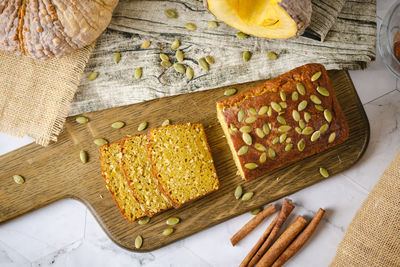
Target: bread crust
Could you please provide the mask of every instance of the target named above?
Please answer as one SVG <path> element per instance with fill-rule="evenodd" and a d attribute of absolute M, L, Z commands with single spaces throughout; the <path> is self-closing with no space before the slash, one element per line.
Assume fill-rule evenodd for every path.
<path fill-rule="evenodd" d="M 322 64 L 311 63 L 294 69 L 282 75 L 267 81 L 264 83 L 232 97 L 217 102 L 217 109 L 219 121 L 223 126 L 226 137 L 233 153 L 237 153 L 238 149 L 245 144 L 242 138 L 242 133 L 238 131 L 235 135 L 231 135 L 227 130 L 232 123 L 238 129 L 245 125 L 251 125 L 252 129 L 251 135 L 253 142 L 247 153 L 239 157 L 235 154 L 237 166 L 245 181 L 262 175 L 280 167 L 318 153 L 343 142 L 349 138 L 349 129 L 343 113 L 338 102 L 334 91 L 325 68 Z M 287 99 L 287 107 L 282 115 L 285 119 L 288 125 L 293 128 L 286 135 L 292 139 L 293 147 L 291 151 L 285 153 L 284 148 L 287 143 L 279 144 L 272 144 L 273 138 L 278 137 L 283 134 L 278 132 L 278 127 L 282 125 L 277 120 L 278 113 L 273 111 L 271 116 L 266 115 L 256 115 L 257 119 L 255 123 L 247 124 L 243 121 L 238 123 L 237 113 L 241 109 L 246 112 L 246 117 L 249 116 L 247 112 L 249 108 L 254 107 L 258 111 L 260 107 L 266 105 L 270 106 L 271 101 L 278 103 L 282 101 L 279 92 L 285 91 Z M 301 114 L 306 111 L 312 116 L 309 124 L 314 130 L 318 130 L 323 124 L 327 123 L 322 112 L 316 109 L 310 99 L 311 94 L 318 96 L 321 101 L 324 108 L 330 110 L 333 118 L 328 130 L 316 141 L 312 142 L 310 139 L 311 135 L 302 135 L 295 133 L 294 128 L 299 124 L 292 118 L 292 111 L 298 108 L 298 104 L 303 100 L 307 100 L 308 104 L 306 109 Z M 266 163 L 259 163 L 260 152 L 253 147 L 256 142 L 272 148 L 276 151 L 276 158 L 272 160 L 267 157 Z M 255 133 L 256 128 L 262 128 L 264 123 L 272 123 L 273 129 L 265 138 L 259 138 Z M 302 83 L 306 89 L 306 93 L 303 97 L 299 94 L 299 101 L 292 101 L 291 97 L 291 93 L 296 90 L 296 83 Z M 321 86 L 327 89 L 329 93 L 328 97 L 320 95 L 316 90 L 317 86 Z M 298 151 L 297 144 L 303 138 L 306 144 L 304 151 Z M 252 170 L 245 168 L 244 164 L 254 162 L 258 164 L 257 168 Z M 327 142 L 330 132 L 336 132 L 336 139 L 331 143 Z M 311 76 L 317 72 L 321 72 L 320 78 L 315 81 L 311 81 Z"/>
<path fill-rule="evenodd" d="M 153 159 L 150 151 L 153 140 L 153 138 L 152 134 L 154 129 L 159 128 L 164 128 L 178 126 L 183 126 L 188 124 L 186 123 L 180 123 L 178 124 L 169 125 L 158 127 L 153 127 L 149 130 L 147 134 L 149 141 L 148 140 L 147 151 L 149 160 L 152 167 L 153 174 L 156 179 L 158 180 L 158 184 L 160 189 L 164 194 L 171 202 L 174 208 L 178 208 L 185 204 L 189 203 L 196 200 L 204 197 L 209 194 L 218 190 L 220 185 L 219 182 L 218 175 L 215 168 L 215 166 L 213 163 L 213 167 L 216 174 L 216 179 L 218 184 L 216 189 L 210 191 L 206 194 L 205 195 L 194 198 L 187 202 L 181 204 L 174 201 L 167 191 L 163 186 L 159 178 L 158 179 L 158 174 L 156 169 L 155 167 L 155 163 L 154 159 Z M 205 134 L 204 127 L 201 123 L 188 123 L 192 125 L 197 125 L 201 127 L 202 128 L 205 140 L 207 141 L 207 138 Z M 210 154 L 212 159 L 212 157 L 211 150 L 209 146 L 208 142 L 206 142 L 207 144 L 208 151 Z"/>

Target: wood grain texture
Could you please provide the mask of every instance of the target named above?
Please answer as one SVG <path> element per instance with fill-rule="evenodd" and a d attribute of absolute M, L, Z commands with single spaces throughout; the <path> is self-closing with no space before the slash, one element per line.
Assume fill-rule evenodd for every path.
<path fill-rule="evenodd" d="M 329 73 L 339 101 L 350 127 L 350 137 L 345 143 L 245 183 L 240 177 L 236 176 L 236 168 L 221 128 L 216 117 L 215 101 L 224 98 L 224 88 L 159 99 L 143 103 L 85 114 L 91 121 L 85 125 L 78 125 L 73 117 L 68 118 L 64 132 L 60 136 L 59 141 L 46 148 L 31 144 L 0 157 L 0 222 L 4 222 L 63 198 L 74 198 L 80 200 L 88 207 L 110 238 L 119 245 L 134 251 L 134 239 L 139 234 L 144 237 L 143 247 L 138 251 L 150 251 L 207 228 L 304 188 L 324 179 L 319 173 L 319 167 L 324 166 L 333 175 L 350 167 L 360 158 L 366 148 L 369 138 L 369 125 L 364 111 L 348 74 L 344 71 L 330 71 Z M 209 195 L 177 210 L 171 209 L 152 218 L 149 224 L 143 225 L 128 222 L 122 215 L 106 188 L 101 176 L 98 147 L 93 143 L 93 138 L 104 137 L 111 142 L 119 141 L 128 134 L 136 134 L 138 124 L 143 121 L 148 121 L 150 127 L 159 125 L 166 119 L 170 119 L 173 123 L 186 122 L 199 122 L 204 124 L 220 181 L 220 189 Z M 234 189 L 240 183 L 246 191 L 254 191 L 255 195 L 251 200 L 245 202 L 236 200 L 233 195 Z M 161 235 L 163 229 L 168 228 L 164 221 L 171 216 L 177 216 L 183 221 L 175 227 L 175 232 L 166 238 Z M 79 150 L 86 150 L 89 154 L 89 162 L 85 164 L 81 163 L 79 157 Z M 26 180 L 24 185 L 16 185 L 11 176 L 15 174 L 21 174 Z M 126 126 L 118 130 L 111 128 L 111 123 L 118 120 L 126 121 Z M 240 91 L 263 82 L 259 81 L 236 86 Z"/>
<path fill-rule="evenodd" d="M 215 29 L 208 28 L 207 21 L 216 19 L 198 1 L 172 0 L 121 0 L 114 13 L 109 29 L 100 36 L 72 104 L 70 114 L 72 115 L 141 102 L 161 97 L 175 95 L 275 77 L 305 63 L 321 63 L 328 69 L 357 69 L 364 68 L 375 58 L 376 28 L 376 11 L 375 0 L 347 1 L 342 11 L 323 42 L 304 37 L 282 41 L 251 37 L 242 40 L 235 36 L 236 30 L 222 23 Z M 183 64 L 194 69 L 194 78 L 188 82 L 184 75 L 177 73 L 173 68 L 165 69 L 160 65 L 159 53 L 163 52 L 169 56 L 172 63 L 176 62 L 175 53 L 169 46 L 175 39 L 179 39 L 185 58 Z M 197 59 L 208 55 L 214 56 L 215 63 L 210 66 L 210 71 L 206 72 L 198 66 Z M 169 8 L 175 9 L 180 16 L 176 19 L 170 19 L 163 12 Z M 140 81 L 133 78 L 133 72 L 136 67 L 143 67 L 143 76 Z M 280 55 L 278 60 L 270 60 L 264 55 L 268 51 L 273 51 Z M 243 62 L 242 52 L 247 50 L 252 53 L 251 61 Z M 93 71 L 99 72 L 99 77 L 90 83 L 86 77 Z M 189 31 L 184 26 L 188 21 L 197 25 L 197 31 Z M 116 65 L 112 59 L 115 52 L 121 52 L 121 61 Z M 140 45 L 148 39 L 153 43 L 148 49 L 141 49 Z M 324 8 L 329 1 L 323 0 L 319 3 L 325 2 Z"/>

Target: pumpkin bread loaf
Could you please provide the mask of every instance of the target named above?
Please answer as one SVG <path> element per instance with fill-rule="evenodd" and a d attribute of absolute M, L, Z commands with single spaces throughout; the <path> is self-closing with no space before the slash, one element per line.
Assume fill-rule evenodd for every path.
<path fill-rule="evenodd" d="M 235 161 L 241 176 L 246 180 L 257 177 L 279 167 L 320 152 L 345 141 L 349 135 L 349 130 L 343 113 L 340 107 L 326 70 L 322 64 L 307 64 L 237 95 L 216 103 L 218 118 L 223 129 Z"/>
<path fill-rule="evenodd" d="M 185 123 L 187 124 L 178 124 L 155 128 L 153 128 L 148 132 L 149 141 L 147 149 L 154 175 L 158 180 L 162 191 L 171 201 L 174 207 L 178 207 L 188 202 L 206 195 L 218 189 L 219 183 L 210 150 L 208 145 L 204 128 L 201 124 Z"/>
<path fill-rule="evenodd" d="M 172 207 L 170 202 L 161 192 L 158 186 L 158 181 L 154 178 L 147 154 L 147 146 L 148 140 L 146 135 L 136 135 L 134 136 L 128 136 L 123 139 L 121 143 L 122 153 L 122 165 L 126 178 L 136 200 L 144 206 L 147 215 L 151 216 Z"/>
<path fill-rule="evenodd" d="M 121 148 L 119 143 L 113 143 L 109 144 L 106 144 L 100 147 L 100 155 L 101 169 L 106 186 L 109 191 L 120 209 L 125 218 L 131 222 L 135 220 L 145 216 L 145 214 L 140 205 L 133 196 L 131 190 L 125 177 L 122 169 L 121 158 L 122 157 Z"/>

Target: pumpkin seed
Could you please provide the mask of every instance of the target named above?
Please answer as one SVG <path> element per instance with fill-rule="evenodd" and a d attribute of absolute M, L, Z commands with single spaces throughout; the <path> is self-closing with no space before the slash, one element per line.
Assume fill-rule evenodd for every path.
<path fill-rule="evenodd" d="M 178 224 L 180 221 L 180 219 L 176 217 L 171 217 L 166 220 L 166 224 L 172 226 Z"/>
<path fill-rule="evenodd" d="M 208 56 L 205 57 L 205 59 L 208 64 L 214 64 L 215 62 L 214 58 L 213 57 L 208 55 Z"/>
<path fill-rule="evenodd" d="M 238 150 L 237 155 L 240 156 L 241 156 L 247 153 L 248 151 L 248 146 L 245 145 L 243 146 Z"/>
<path fill-rule="evenodd" d="M 310 96 L 311 101 L 315 104 L 321 104 L 322 102 L 319 98 L 319 97 L 313 94 L 311 95 Z"/>
<path fill-rule="evenodd" d="M 148 125 L 148 123 L 147 122 L 143 122 L 141 123 L 140 123 L 137 129 L 138 131 L 142 131 L 146 129 Z"/>
<path fill-rule="evenodd" d="M 267 52 L 266 55 L 268 59 L 272 60 L 276 60 L 278 57 L 278 55 L 276 53 L 272 52 Z"/>
<path fill-rule="evenodd" d="M 186 29 L 191 30 L 192 30 L 192 31 L 197 29 L 196 25 L 192 23 L 187 23 L 184 25 Z"/>
<path fill-rule="evenodd" d="M 94 80 L 98 77 L 99 73 L 97 72 L 93 72 L 89 74 L 88 79 L 89 81 L 93 81 Z"/>
<path fill-rule="evenodd" d="M 298 111 L 300 111 L 304 110 L 307 106 L 307 104 L 308 104 L 306 100 L 304 100 L 300 102 L 298 106 Z"/>
<path fill-rule="evenodd" d="M 330 95 L 328 90 L 326 88 L 319 86 L 318 86 L 316 90 L 317 90 L 318 93 L 324 96 L 328 97 Z"/>
<path fill-rule="evenodd" d="M 252 138 L 249 133 L 243 133 L 242 136 L 243 141 L 248 145 L 251 145 L 252 143 Z"/>
<path fill-rule="evenodd" d="M 165 126 L 170 125 L 170 121 L 171 120 L 167 119 L 163 121 L 161 125 L 161 126 Z"/>
<path fill-rule="evenodd" d="M 142 77 L 142 69 L 143 68 L 139 67 L 135 69 L 134 74 L 135 79 L 138 80 Z"/>
<path fill-rule="evenodd" d="M 266 162 L 266 158 L 267 156 L 265 152 L 264 152 L 260 155 L 259 160 L 260 163 L 265 163 Z"/>
<path fill-rule="evenodd" d="M 299 122 L 299 125 L 301 129 L 304 129 L 306 127 L 306 123 L 301 119 Z"/>
<path fill-rule="evenodd" d="M 321 132 L 320 134 L 320 131 L 316 131 L 312 134 L 311 139 L 311 141 L 314 142 L 318 140 L 320 136 Z"/>
<path fill-rule="evenodd" d="M 252 55 L 250 51 L 245 51 L 242 53 L 242 57 L 245 62 L 249 61 L 250 60 Z"/>
<path fill-rule="evenodd" d="M 281 143 L 285 142 L 286 138 L 287 138 L 287 134 L 282 134 L 281 136 L 280 134 L 279 141 Z"/>
<path fill-rule="evenodd" d="M 121 56 L 120 52 L 116 52 L 115 54 L 114 52 L 113 59 L 114 63 L 117 64 L 120 62 Z"/>
<path fill-rule="evenodd" d="M 209 66 L 205 59 L 206 58 L 200 58 L 198 61 L 199 66 L 204 70 L 207 71 L 209 70 Z"/>
<path fill-rule="evenodd" d="M 316 73 L 312 75 L 311 80 L 313 82 L 319 79 L 322 73 L 320 72 L 316 72 Z"/>
<path fill-rule="evenodd" d="M 98 139 L 94 139 L 94 143 L 98 146 L 101 146 L 108 143 L 108 141 L 102 138 L 96 138 Z"/>
<path fill-rule="evenodd" d="M 302 129 L 299 127 L 295 127 L 295 131 L 299 134 L 303 133 L 302 132 Z"/>
<path fill-rule="evenodd" d="M 287 125 L 283 125 L 279 127 L 278 130 L 280 132 L 286 132 L 290 130 L 291 130 L 292 127 Z"/>
<path fill-rule="evenodd" d="M 235 125 L 231 123 L 230 125 L 230 129 L 234 130 L 232 131 L 237 131 L 238 129 Z"/>
<path fill-rule="evenodd" d="M 321 126 L 319 130 L 322 135 L 324 133 L 328 130 L 329 126 L 329 125 L 325 123 L 325 124 Z"/>
<path fill-rule="evenodd" d="M 180 62 L 182 62 L 184 59 L 184 55 L 182 51 L 181 50 L 177 50 L 175 54 L 176 59 Z"/>
<path fill-rule="evenodd" d="M 297 110 L 293 110 L 292 112 L 292 116 L 295 121 L 298 122 L 300 119 L 300 114 Z"/>
<path fill-rule="evenodd" d="M 140 225 L 144 225 L 148 223 L 150 221 L 150 217 L 146 217 L 148 216 L 144 217 L 138 220 L 138 224 Z"/>
<path fill-rule="evenodd" d="M 299 96 L 298 93 L 299 92 L 294 91 L 291 96 L 292 101 L 297 101 Z"/>
<path fill-rule="evenodd" d="M 270 117 L 272 114 L 272 109 L 270 105 L 268 108 L 267 115 Z"/>
<path fill-rule="evenodd" d="M 193 69 L 189 66 L 187 66 L 186 69 L 186 77 L 189 81 L 190 80 L 193 78 L 194 74 L 194 73 Z"/>
<path fill-rule="evenodd" d="M 258 112 L 258 115 L 262 115 L 266 114 L 268 110 L 268 106 L 262 106 Z"/>
<path fill-rule="evenodd" d="M 279 137 L 275 137 L 272 141 L 272 144 L 277 144 L 279 141 Z"/>
<path fill-rule="evenodd" d="M 168 229 L 164 229 L 162 233 L 163 236 L 168 236 L 174 232 L 174 229 L 172 228 L 166 228 Z"/>
<path fill-rule="evenodd" d="M 177 18 L 178 16 L 177 12 L 176 11 L 171 9 L 167 9 L 166 11 L 165 9 L 165 14 L 170 18 Z"/>
<path fill-rule="evenodd" d="M 284 91 L 280 91 L 280 97 L 282 101 L 286 101 L 286 93 Z"/>
<path fill-rule="evenodd" d="M 250 212 L 252 215 L 256 215 L 260 213 L 262 209 L 260 208 L 256 208 L 258 209 L 253 210 Z"/>
<path fill-rule="evenodd" d="M 161 67 L 162 65 L 164 68 L 168 68 L 172 66 L 172 63 L 169 61 L 161 61 L 160 65 L 161 63 Z"/>
<path fill-rule="evenodd" d="M 317 110 L 322 111 L 325 109 L 320 105 L 314 105 Z"/>
<path fill-rule="evenodd" d="M 282 110 L 281 106 L 275 102 L 271 102 L 271 105 L 272 109 L 273 109 L 277 112 L 281 112 Z"/>
<path fill-rule="evenodd" d="M 237 32 L 236 35 L 237 38 L 243 39 L 248 37 L 248 35 L 242 32 Z"/>
<path fill-rule="evenodd" d="M 217 28 L 219 26 L 218 22 L 214 21 L 208 21 L 207 24 L 209 28 Z"/>
<path fill-rule="evenodd" d="M 266 150 L 265 146 L 259 143 L 255 143 L 254 146 L 257 150 L 263 152 L 261 151 L 266 151 Z"/>
<path fill-rule="evenodd" d="M 135 239 L 135 247 L 136 249 L 140 249 L 142 245 L 143 241 L 143 239 L 139 234 Z"/>
<path fill-rule="evenodd" d="M 165 54 L 164 53 L 160 53 L 159 55 L 161 60 L 164 61 L 169 61 L 169 57 Z"/>
<path fill-rule="evenodd" d="M 240 132 L 245 133 L 250 133 L 252 131 L 252 127 L 247 125 L 246 126 L 242 126 L 239 130 Z"/>
<path fill-rule="evenodd" d="M 335 142 L 334 141 L 336 137 L 336 133 L 334 132 L 333 132 L 329 135 L 328 142 L 329 143 Z"/>
<path fill-rule="evenodd" d="M 254 193 L 252 192 L 248 192 L 246 193 L 242 196 L 242 200 L 244 201 L 248 201 L 249 200 L 253 197 Z"/>
<path fill-rule="evenodd" d="M 180 44 L 180 41 L 176 39 L 176 40 L 173 41 L 171 45 L 171 49 L 175 50 L 179 48 Z"/>
<path fill-rule="evenodd" d="M 245 113 L 244 110 L 239 110 L 238 115 L 238 122 L 242 122 L 243 121 L 245 117 Z"/>
<path fill-rule="evenodd" d="M 312 127 L 308 126 L 309 127 L 305 127 L 302 131 L 302 134 L 305 135 L 309 135 L 313 133 L 314 129 Z"/>
<path fill-rule="evenodd" d="M 300 152 L 304 150 L 305 148 L 305 146 L 306 144 L 304 139 L 302 139 L 297 143 L 297 147 Z"/>
<path fill-rule="evenodd" d="M 183 65 L 179 63 L 174 63 L 173 65 L 176 72 L 183 74 L 185 74 L 186 70 L 184 66 L 185 65 Z"/>
<path fill-rule="evenodd" d="M 270 128 L 268 124 L 264 124 L 263 127 L 263 131 L 267 136 L 269 134 L 270 130 Z"/>
<path fill-rule="evenodd" d="M 230 89 L 226 89 L 224 92 L 224 95 L 227 96 L 231 96 L 237 93 L 237 89 L 233 88 L 228 88 Z"/>
<path fill-rule="evenodd" d="M 286 124 L 286 120 L 284 119 L 285 118 L 279 115 L 277 117 L 277 121 L 281 124 L 285 125 Z"/>
<path fill-rule="evenodd" d="M 291 143 L 292 140 L 289 136 L 286 140 L 286 143 Z"/>
<path fill-rule="evenodd" d="M 332 116 L 331 112 L 327 109 L 325 109 L 324 112 L 324 116 L 327 122 L 330 123 L 332 120 Z"/>
<path fill-rule="evenodd" d="M 252 116 L 247 118 L 246 117 L 245 122 L 249 124 L 253 123 L 258 119 L 256 117 Z"/>
<path fill-rule="evenodd" d="M 325 178 L 328 178 L 329 177 L 329 173 L 328 173 L 327 169 L 326 169 L 322 167 L 320 167 L 319 171 L 321 175 Z"/>
<path fill-rule="evenodd" d="M 125 123 L 121 121 L 118 121 L 111 124 L 111 126 L 112 128 L 117 129 L 123 128 L 125 125 Z"/>
<path fill-rule="evenodd" d="M 235 135 L 236 133 L 237 132 L 231 129 L 228 129 L 229 134 L 231 135 Z"/>
<path fill-rule="evenodd" d="M 87 155 L 88 156 L 86 151 L 82 150 L 80 152 L 80 159 L 82 163 L 87 163 L 87 157 L 88 159 Z"/>
<path fill-rule="evenodd" d="M 242 195 L 243 190 L 241 185 L 239 185 L 235 188 L 234 195 L 236 199 L 240 199 Z"/>
<path fill-rule="evenodd" d="M 13 175 L 13 179 L 15 183 L 19 184 L 23 184 L 25 181 L 25 179 L 20 175 Z"/>
<path fill-rule="evenodd" d="M 285 147 L 285 151 L 288 152 L 289 151 L 293 148 L 293 144 L 287 144 Z"/>
<path fill-rule="evenodd" d="M 299 94 L 303 96 L 307 93 L 306 92 L 304 85 L 301 83 L 297 83 L 296 87 Z"/>
<path fill-rule="evenodd" d="M 260 128 L 256 128 L 255 132 L 258 137 L 260 138 L 264 138 L 265 136 L 264 132 Z"/>
<path fill-rule="evenodd" d="M 248 109 L 249 113 L 253 115 L 257 115 L 257 112 L 255 108 L 253 107 L 252 107 Z"/>
<path fill-rule="evenodd" d="M 287 103 L 285 102 L 280 102 L 279 104 L 283 109 L 287 108 Z"/>
<path fill-rule="evenodd" d="M 272 159 L 274 159 L 276 157 L 276 153 L 274 149 L 272 148 L 268 148 L 268 156 Z"/>
<path fill-rule="evenodd" d="M 151 42 L 149 41 L 145 41 L 143 44 L 142 42 L 141 49 L 147 49 L 151 44 Z"/>
<path fill-rule="evenodd" d="M 255 163 L 246 163 L 245 165 L 245 169 L 246 168 L 251 170 L 256 168 L 259 166 Z"/>
<path fill-rule="evenodd" d="M 84 124 L 88 122 L 89 121 L 87 117 L 82 116 L 78 116 L 77 118 L 76 116 L 76 122 L 80 124 Z"/>
<path fill-rule="evenodd" d="M 304 118 L 305 122 L 307 122 L 308 123 L 311 119 L 311 114 L 307 112 L 304 112 Z"/>

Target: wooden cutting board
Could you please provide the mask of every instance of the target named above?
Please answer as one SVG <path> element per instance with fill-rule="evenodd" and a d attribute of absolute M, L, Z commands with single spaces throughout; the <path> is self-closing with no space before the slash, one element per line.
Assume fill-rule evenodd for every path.
<path fill-rule="evenodd" d="M 248 182 L 244 182 L 240 177 L 236 176 L 236 169 L 228 146 L 216 117 L 215 101 L 224 98 L 224 88 L 159 99 L 143 103 L 85 114 L 91 121 L 84 125 L 77 124 L 74 116 L 67 119 L 64 132 L 59 136 L 59 141 L 45 148 L 35 144 L 31 144 L 11 152 L 0 157 L 0 222 L 4 222 L 64 198 L 72 198 L 82 201 L 91 211 L 108 236 L 119 245 L 131 250 L 135 250 L 134 243 L 135 237 L 140 234 L 144 240 L 141 251 L 150 251 L 190 235 L 304 188 L 324 179 L 319 175 L 319 167 L 324 165 L 329 171 L 331 176 L 348 168 L 357 162 L 364 152 L 369 141 L 369 124 L 365 113 L 347 71 L 329 71 L 335 91 L 350 127 L 350 138 L 344 143 L 319 154 L 310 157 Z M 147 225 L 131 223 L 124 219 L 111 196 L 106 189 L 100 170 L 98 147 L 93 143 L 93 139 L 103 137 L 112 142 L 120 141 L 125 135 L 137 133 L 137 127 L 140 122 L 147 121 L 150 127 L 159 125 L 166 119 L 170 119 L 173 123 L 188 122 L 199 122 L 204 124 L 220 180 L 220 190 L 177 210 L 172 209 L 153 217 Z M 175 232 L 166 238 L 160 234 L 166 227 L 165 220 L 171 216 L 177 216 L 183 221 L 175 227 Z M 236 200 L 233 195 L 234 189 L 240 183 L 246 191 L 255 191 L 254 197 L 249 201 Z M 89 154 L 89 162 L 85 164 L 81 163 L 79 156 L 79 150 L 86 150 Z M 126 121 L 126 127 L 117 130 L 110 127 L 111 123 L 118 120 Z M 15 183 L 12 178 L 13 174 L 20 174 L 27 180 L 22 186 Z M 259 81 L 235 86 L 241 91 L 263 82 Z"/>

